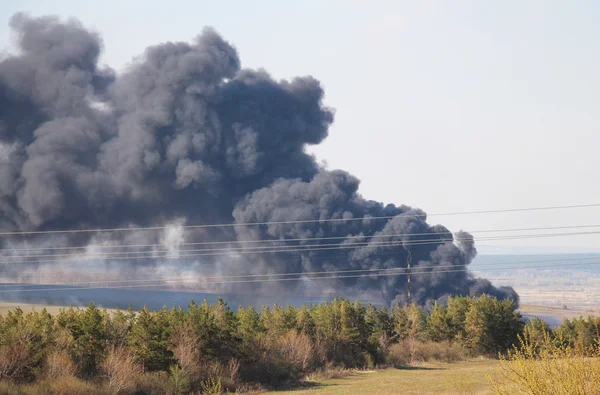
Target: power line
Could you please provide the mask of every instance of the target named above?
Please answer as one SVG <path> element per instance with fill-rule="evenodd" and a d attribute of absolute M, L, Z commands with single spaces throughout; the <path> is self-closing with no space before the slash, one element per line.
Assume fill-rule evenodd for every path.
<path fill-rule="evenodd" d="M 446 235 L 452 234 L 452 232 L 449 231 L 445 232 L 413 233 L 391 234 L 359 235 L 321 237 L 315 237 L 280 239 L 246 240 L 213 241 L 203 242 L 189 242 L 177 243 L 178 246 L 184 245 L 188 246 L 197 245 L 216 245 L 239 244 L 273 243 L 296 242 L 318 240 L 337 240 L 354 239 L 385 238 L 421 236 Z M 96 245 L 52 247 L 18 248 L 10 248 L 0 249 L 0 252 L 4 251 L 17 252 L 41 251 L 64 250 L 102 249 L 125 248 L 141 248 L 162 247 L 166 246 L 166 243 L 156 243 L 152 244 L 136 244 L 114 245 Z M 600 227 L 600 224 L 596 225 L 581 225 L 540 227 L 501 229 L 489 229 L 468 231 L 469 234 L 478 233 L 512 232 L 521 231 L 549 230 L 570 229 L 589 228 Z"/>
<path fill-rule="evenodd" d="M 172 250 L 156 251 L 111 252 L 81 255 L 82 254 L 57 254 L 22 256 L 4 256 L 5 259 L 22 259 L 19 261 L 0 261 L 0 264 L 25 263 L 50 263 L 75 261 L 106 260 L 155 259 L 178 259 L 195 257 L 233 255 L 314 251 L 338 249 L 352 249 L 362 247 L 376 247 L 413 246 L 439 244 L 457 241 L 469 241 L 473 240 L 478 242 L 491 241 L 570 236 L 600 234 L 600 230 L 592 232 L 573 232 L 498 236 L 484 237 L 475 239 L 471 237 L 435 240 L 426 239 L 403 241 L 375 242 L 370 241 L 347 244 L 323 244 L 303 245 L 228 248 Z M 23 260 L 42 257 L 52 257 L 57 259 L 51 260 Z M 177 252 L 178 256 L 155 256 L 159 254 L 168 254 Z"/>
<path fill-rule="evenodd" d="M 55 285 L 74 285 L 100 283 L 148 282 L 169 281 L 184 281 L 202 279 L 238 278 L 255 277 L 269 277 L 290 276 L 309 275 L 370 272 L 403 271 L 410 273 L 411 267 L 396 267 L 394 268 L 351 269 L 343 270 L 303 272 L 277 273 L 255 274 L 246 274 L 208 277 L 204 276 L 192 275 L 181 277 L 172 277 L 148 279 L 112 280 L 104 280 L 79 282 L 59 283 Z M 542 263 L 599 260 L 600 256 L 591 256 L 572 258 L 553 259 L 493 262 L 478 264 L 481 266 L 514 265 L 521 264 Z M 455 265 L 453 264 L 437 265 L 425 268 L 418 266 L 413 269 L 430 269 L 437 273 L 434 269 L 450 267 L 452 268 L 459 267 L 469 267 L 470 264 Z M 17 284 L 0 284 L 0 287 L 18 287 L 23 285 Z M 471 267 L 471 271 L 476 271 L 479 269 Z"/>
<path fill-rule="evenodd" d="M 298 220 L 236 223 L 207 224 L 195 225 L 182 225 L 178 227 L 189 229 L 227 227 L 250 226 L 285 224 L 314 223 L 344 222 L 359 221 L 366 221 L 384 219 L 391 219 L 397 217 L 411 217 L 444 216 L 465 215 L 516 212 L 581 208 L 600 207 L 600 203 L 589 204 L 558 206 L 535 207 L 527 208 L 501 209 L 439 213 L 429 214 L 410 214 L 406 213 L 390 216 L 381 216 L 363 217 Z M 0 236 L 19 235 L 52 234 L 106 232 L 160 230 L 168 228 L 170 226 L 154 226 L 150 227 L 137 227 L 85 229 L 51 230 L 29 231 L 16 231 L 0 232 Z"/>
<path fill-rule="evenodd" d="M 195 253 L 198 251 L 211 251 L 214 249 L 187 250 L 171 251 L 171 253 L 194 252 L 194 253 L 174 256 L 165 255 L 163 256 L 155 256 L 150 255 L 134 256 L 129 255 L 121 256 L 112 256 L 106 257 L 104 253 L 90 256 L 69 255 L 65 258 L 52 260 L 6 261 L 0 261 L 0 264 L 7 263 L 50 263 L 75 261 L 104 260 L 157 259 L 176 259 L 207 256 L 218 256 L 244 254 L 252 254 L 275 253 L 331 250 L 344 249 L 352 249 L 371 246 L 378 247 L 389 247 L 407 245 L 442 244 L 451 240 L 431 241 L 431 242 L 424 240 L 413 242 L 404 242 L 400 241 L 390 242 L 371 242 L 357 243 L 342 245 L 338 243 L 334 244 L 319 244 L 303 246 L 281 246 L 277 248 L 269 247 L 260 247 L 235 249 L 215 249 L 219 252 L 199 253 Z M 155 254 L 151 251 L 141 251 L 139 252 L 130 252 L 125 254 Z M 22 258 L 34 258 L 37 256 L 26 256 Z M 20 258 L 22 257 L 8 256 L 6 258 Z M 269 248 L 257 251 L 256 248 Z M 304 247 L 312 247 L 319 246 L 316 248 L 301 248 Z"/>
<path fill-rule="evenodd" d="M 258 283 L 268 282 L 289 281 L 310 281 L 328 279 L 334 280 L 352 278 L 377 277 L 387 277 L 408 275 L 409 273 L 406 272 L 402 273 L 361 274 L 357 275 L 332 276 L 328 277 L 321 276 L 319 277 L 306 277 L 249 280 L 221 281 L 214 281 L 205 284 L 221 284 Z M 166 284 L 142 284 L 140 285 L 112 286 L 113 287 L 82 287 L 52 288 L 43 289 L 7 290 L 0 290 L 0 293 L 33 292 L 71 291 L 76 290 L 111 289 L 145 288 L 154 287 L 164 287 Z M 499 268 L 489 268 L 479 269 L 479 271 L 506 269 L 519 270 L 537 268 L 542 268 L 562 266 L 570 266 L 593 265 L 600 264 L 600 261 L 575 264 L 567 264 L 563 265 L 557 264 Z M 453 270 L 433 270 L 418 272 L 411 272 L 410 275 L 431 275 L 443 273 L 449 273 L 468 272 L 470 269 L 457 269 Z"/>

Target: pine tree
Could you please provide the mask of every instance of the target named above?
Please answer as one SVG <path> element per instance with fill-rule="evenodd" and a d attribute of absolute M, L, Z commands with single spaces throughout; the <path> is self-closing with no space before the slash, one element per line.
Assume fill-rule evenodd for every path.
<path fill-rule="evenodd" d="M 423 311 L 417 304 L 413 302 L 407 309 L 408 327 L 408 337 L 414 340 L 423 340 L 425 333 L 425 315 Z"/>
<path fill-rule="evenodd" d="M 212 322 L 214 325 L 213 333 L 209 341 L 212 357 L 219 359 L 223 361 L 227 361 L 236 356 L 239 348 L 239 342 L 241 339 L 237 336 L 238 328 L 237 318 L 234 312 L 230 309 L 225 301 L 219 297 L 216 304 L 211 307 Z"/>
<path fill-rule="evenodd" d="M 297 323 L 297 327 L 298 331 L 302 332 L 308 335 L 312 338 L 315 336 L 316 330 L 314 320 L 312 316 L 311 311 L 304 303 L 301 308 L 298 312 L 296 321 Z"/>
<path fill-rule="evenodd" d="M 143 369 L 151 371 L 160 370 L 166 370 L 175 361 L 171 349 L 169 328 L 167 327 L 168 321 L 165 320 L 166 314 L 161 316 L 151 311 L 145 306 L 137 315 L 128 337 L 128 342 L 129 346 L 132 351 L 137 362 L 141 364 Z"/>
<path fill-rule="evenodd" d="M 466 334 L 465 327 L 465 320 L 466 314 L 469 309 L 470 304 L 472 299 L 469 297 L 449 297 L 447 307 L 447 312 L 449 317 L 452 328 L 452 337 L 457 340 L 461 341 L 465 338 Z"/>
<path fill-rule="evenodd" d="M 250 305 L 245 309 L 241 306 L 239 307 L 237 312 L 238 330 L 238 336 L 246 342 L 254 339 L 260 332 L 265 331 L 261 323 L 260 316 L 255 310 L 252 305 Z"/>
<path fill-rule="evenodd" d="M 393 330 L 394 334 L 393 341 L 397 341 L 406 339 L 409 335 L 409 330 L 410 326 L 407 313 L 406 308 L 400 306 L 396 306 L 392 314 L 392 318 Z"/>
<path fill-rule="evenodd" d="M 451 340 L 453 336 L 452 324 L 451 319 L 446 309 L 435 302 L 432 310 L 427 318 L 427 336 L 429 340 L 436 342 L 447 340 Z"/>
<path fill-rule="evenodd" d="M 76 320 L 70 328 L 71 334 L 74 340 L 73 354 L 74 360 L 81 372 L 85 375 L 92 375 L 96 373 L 102 360 L 103 360 L 106 350 L 107 339 L 104 318 L 99 309 L 91 302 L 84 311 L 77 315 Z"/>

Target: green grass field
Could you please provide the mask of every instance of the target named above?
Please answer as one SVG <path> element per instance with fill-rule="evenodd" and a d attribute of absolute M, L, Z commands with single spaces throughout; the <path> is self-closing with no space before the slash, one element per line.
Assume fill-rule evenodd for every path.
<path fill-rule="evenodd" d="M 450 364 L 435 364 L 429 363 L 406 369 L 389 369 L 381 371 L 367 372 L 357 372 L 343 378 L 327 380 L 307 384 L 305 388 L 293 390 L 267 392 L 268 395 L 322 395 L 363 394 L 368 395 L 407 394 L 490 394 L 486 373 L 493 373 L 499 361 L 489 360 L 477 360 Z"/>

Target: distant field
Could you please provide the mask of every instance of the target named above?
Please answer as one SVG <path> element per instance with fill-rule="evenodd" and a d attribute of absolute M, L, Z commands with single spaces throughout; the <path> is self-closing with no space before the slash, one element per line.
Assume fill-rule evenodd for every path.
<path fill-rule="evenodd" d="M 541 305 L 560 309 L 565 304 L 569 310 L 582 311 L 584 316 L 590 315 L 590 310 L 595 310 L 598 314 L 600 305 L 600 264 L 600 255 L 595 253 L 588 254 L 567 254 L 521 255 L 514 254 L 504 255 L 483 255 L 476 257 L 470 267 L 476 275 L 488 278 L 495 286 L 513 286 L 519 295 L 521 304 L 526 305 Z M 567 317 L 560 313 L 560 317 Z"/>
<path fill-rule="evenodd" d="M 537 317 L 545 321 L 552 326 L 558 325 L 565 319 L 579 318 L 580 317 L 596 316 L 600 315 L 598 310 L 579 308 L 581 309 L 574 309 L 568 308 L 566 309 L 541 305 L 523 304 L 519 307 L 519 311 L 527 318 Z"/>
<path fill-rule="evenodd" d="M 60 310 L 66 308 L 63 306 L 49 306 L 34 304 L 20 303 L 16 303 L 0 302 L 0 315 L 6 315 L 10 310 L 14 310 L 15 308 L 20 307 L 24 312 L 28 312 L 33 310 L 40 311 L 44 308 L 46 308 L 50 314 L 58 314 Z"/>
<path fill-rule="evenodd" d="M 59 313 L 61 309 L 65 309 L 69 306 L 53 306 L 38 304 L 32 304 L 12 302 L 0 302 L 0 315 L 4 316 L 10 311 L 15 309 L 19 307 L 26 313 L 30 312 L 34 309 L 37 311 L 41 311 L 44 307 L 50 314 L 54 315 Z M 108 312 L 117 311 L 114 309 L 107 309 Z"/>
<path fill-rule="evenodd" d="M 335 379 L 312 383 L 303 389 L 264 393 L 268 395 L 331 395 L 354 394 L 377 395 L 400 394 L 406 395 L 413 394 L 451 394 L 455 395 L 464 394 L 490 394 L 486 373 L 493 373 L 499 361 L 487 360 L 474 361 L 449 364 L 424 364 L 420 366 L 407 369 L 388 369 L 383 371 L 369 372 L 358 372 L 340 379 Z"/>

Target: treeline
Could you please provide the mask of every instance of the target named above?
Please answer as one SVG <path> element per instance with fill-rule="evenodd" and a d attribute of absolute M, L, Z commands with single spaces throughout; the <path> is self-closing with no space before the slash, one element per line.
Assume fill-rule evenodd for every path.
<path fill-rule="evenodd" d="M 84 392 L 118 393 L 216 393 L 252 385 L 275 386 L 302 378 L 309 374 L 339 368 L 369 368 L 387 365 L 402 365 L 419 358 L 458 359 L 467 356 L 484 355 L 494 357 L 512 347 L 524 332 L 546 328 L 540 320 L 526 326 L 513 301 L 500 301 L 484 295 L 480 297 L 449 297 L 446 306 L 434 305 L 428 312 L 416 305 L 397 307 L 391 310 L 341 299 L 318 305 L 264 307 L 260 312 L 251 307 L 232 311 L 221 298 L 214 304 L 192 302 L 187 308 L 108 312 L 90 304 L 86 309 L 69 308 L 52 317 L 46 310 L 26 313 L 17 308 L 0 319 L 0 380 L 13 383 L 38 383 L 52 393 L 56 386 L 85 386 Z M 564 332 L 574 341 L 591 332 L 591 327 L 578 321 L 564 323 Z"/>
<path fill-rule="evenodd" d="M 567 347 L 581 353 L 588 353 L 596 355 L 598 349 L 600 337 L 600 317 L 590 316 L 586 318 L 583 317 L 570 319 L 565 319 L 557 328 L 552 328 L 544 321 L 538 318 L 534 318 L 528 321 L 524 329 L 522 340 L 532 346 L 537 348 L 560 347 Z"/>

